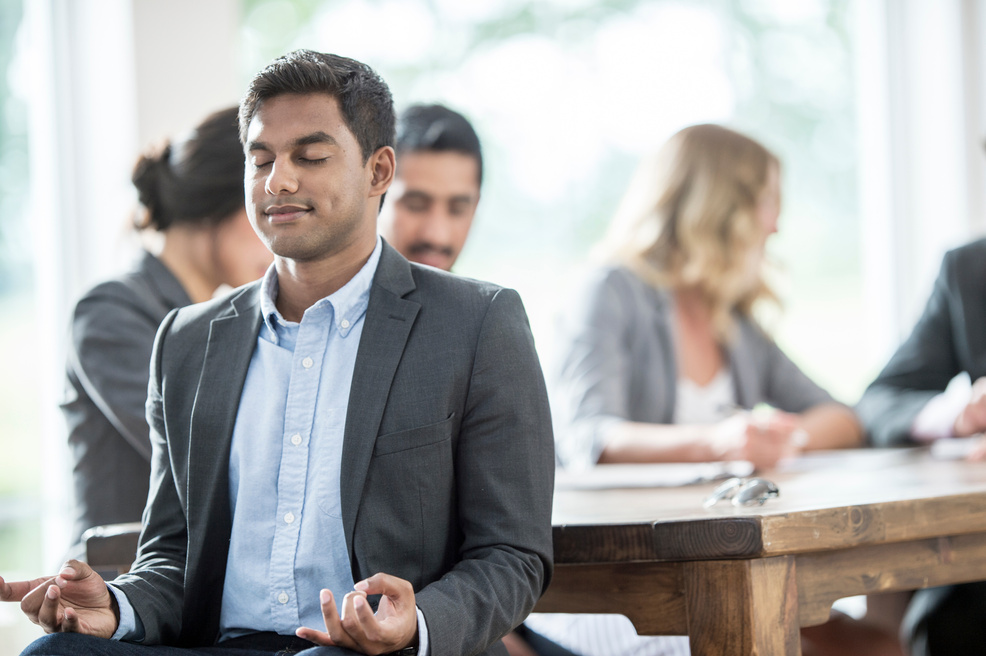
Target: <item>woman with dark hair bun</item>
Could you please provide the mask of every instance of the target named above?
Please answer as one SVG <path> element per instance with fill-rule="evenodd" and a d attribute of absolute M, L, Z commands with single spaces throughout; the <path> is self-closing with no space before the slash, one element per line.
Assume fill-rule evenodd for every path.
<path fill-rule="evenodd" d="M 244 157 L 238 134 L 236 106 L 211 114 L 186 136 L 157 145 L 139 156 L 131 177 L 141 203 L 134 221 L 136 230 L 157 232 L 161 249 L 154 254 L 145 250 L 133 269 L 122 277 L 99 284 L 80 298 L 71 319 L 71 341 L 68 348 L 66 398 L 61 407 L 67 422 L 69 444 L 73 454 L 76 512 L 72 538 L 78 552 L 82 533 L 91 526 L 140 520 L 148 489 L 151 451 L 144 411 L 152 345 L 158 325 L 171 309 L 210 299 L 222 285 L 236 287 L 263 276 L 273 257 L 255 234 L 245 213 L 243 183 Z"/>

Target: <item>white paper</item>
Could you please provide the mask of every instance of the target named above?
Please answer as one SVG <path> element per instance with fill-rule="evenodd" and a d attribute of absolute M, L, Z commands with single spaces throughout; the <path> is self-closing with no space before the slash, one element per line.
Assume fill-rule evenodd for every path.
<path fill-rule="evenodd" d="M 983 434 L 980 433 L 969 437 L 957 438 L 945 438 L 936 440 L 931 444 L 930 451 L 933 458 L 943 460 L 957 460 L 964 459 L 970 452 L 983 438 Z"/>
<path fill-rule="evenodd" d="M 745 477 L 751 475 L 754 469 L 752 463 L 745 461 L 730 461 L 726 462 L 631 464 L 621 464 L 599 465 L 583 471 L 568 471 L 560 469 L 556 470 L 555 489 L 580 490 L 627 488 L 675 487 L 699 483 L 705 483 L 731 477 Z"/>

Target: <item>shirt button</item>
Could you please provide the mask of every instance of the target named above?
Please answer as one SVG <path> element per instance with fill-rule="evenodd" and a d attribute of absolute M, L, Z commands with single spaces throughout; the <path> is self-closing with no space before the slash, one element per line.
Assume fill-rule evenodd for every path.
<path fill-rule="evenodd" d="M 287 603 L 289 599 L 288 595 L 284 592 L 282 592 L 278 595 L 277 599 L 281 604 L 285 604 Z"/>
<path fill-rule="evenodd" d="M 295 517 L 292 512 L 288 512 L 284 517 L 284 521 L 289 524 L 293 522 L 295 518 Z"/>
<path fill-rule="evenodd" d="M 301 438 L 300 434 L 294 434 L 290 439 L 291 443 L 296 446 L 300 445 L 302 441 L 302 436 Z"/>
<path fill-rule="evenodd" d="M 303 367 L 307 369 L 311 368 L 312 367 L 314 363 L 311 357 L 306 357 L 302 362 Z"/>
<path fill-rule="evenodd" d="M 340 324 L 343 329 L 349 328 L 350 324 L 350 323 L 347 319 L 343 319 Z"/>

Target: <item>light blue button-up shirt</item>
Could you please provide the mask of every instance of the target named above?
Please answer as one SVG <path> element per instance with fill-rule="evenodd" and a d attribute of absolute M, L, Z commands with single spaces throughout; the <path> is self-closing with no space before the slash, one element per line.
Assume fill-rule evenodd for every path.
<path fill-rule="evenodd" d="M 341 455 L 351 382 L 372 281 L 381 254 L 380 239 L 367 263 L 344 287 L 306 309 L 300 323 L 283 320 L 275 305 L 279 282 L 272 266 L 260 288 L 263 322 L 243 388 L 232 439 L 229 478 L 233 521 L 220 621 L 221 640 L 261 630 L 291 635 L 300 626 L 324 629 L 318 591 L 329 588 L 340 606 L 343 596 L 354 589 L 340 508 Z"/>
<path fill-rule="evenodd" d="M 308 308 L 299 323 L 286 321 L 276 309 L 278 278 L 273 266 L 268 270 L 260 290 L 263 321 L 242 392 L 232 438 L 229 471 L 230 499 L 233 520 L 220 618 L 221 641 L 263 630 L 291 636 L 300 625 L 324 630 L 318 591 L 330 588 L 341 610 L 341 599 L 354 588 L 343 525 L 340 502 L 341 459 L 350 388 L 372 282 L 383 245 L 378 236 L 376 247 L 364 267 L 342 288 Z M 111 586 L 121 606 L 121 624 L 114 638 L 139 639 L 144 632 L 125 597 Z M 418 610 L 419 653 L 427 653 L 427 627 Z"/>

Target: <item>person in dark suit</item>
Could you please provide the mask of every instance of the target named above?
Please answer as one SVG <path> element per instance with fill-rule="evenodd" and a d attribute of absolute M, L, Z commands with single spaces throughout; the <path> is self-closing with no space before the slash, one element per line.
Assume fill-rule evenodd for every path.
<path fill-rule="evenodd" d="M 478 135 L 464 116 L 442 105 L 413 105 L 405 109 L 398 118 L 396 147 L 397 167 L 394 184 L 389 192 L 380 217 L 381 234 L 394 248 L 411 261 L 445 270 L 451 270 L 467 240 L 479 202 L 483 173 L 482 151 Z"/>
<path fill-rule="evenodd" d="M 376 235 L 376 214 L 395 173 L 393 105 L 387 85 L 365 64 L 333 55 L 298 50 L 275 61 L 254 78 L 240 108 L 241 135 L 247 154 L 247 209 L 255 229 L 275 255 L 275 265 L 264 279 L 221 299 L 171 312 L 158 332 L 151 364 L 148 411 L 153 449 L 151 486 L 138 555 L 132 571 L 107 586 L 83 564 L 73 561 L 55 577 L 0 585 L 3 599 L 19 599 L 28 615 L 52 634 L 35 642 L 24 654 L 66 653 L 141 654 L 144 649 L 121 640 L 221 652 L 239 649 L 341 653 L 503 654 L 500 638 L 525 617 L 549 581 L 552 564 L 550 516 L 554 460 L 546 391 L 526 318 L 517 292 L 409 263 Z"/>
<path fill-rule="evenodd" d="M 981 239 L 947 252 L 923 313 L 910 333 L 855 406 L 873 445 L 886 447 L 929 443 L 935 440 L 974 435 L 986 430 L 986 239 Z M 986 613 L 986 583 L 977 582 L 918 590 L 911 600 L 902 623 L 902 636 L 913 656 L 980 654 L 986 642 L 986 632 L 982 620 Z M 960 373 L 969 374 L 972 385 L 948 385 Z M 984 452 L 981 445 L 973 456 L 982 459 Z"/>
<path fill-rule="evenodd" d="M 237 131 L 237 107 L 231 107 L 210 114 L 187 134 L 149 147 L 137 160 L 131 178 L 141 204 L 133 222 L 141 234 L 154 233 L 161 245 L 153 251 L 143 250 L 133 268 L 121 277 L 99 283 L 83 295 L 74 308 L 67 354 L 65 399 L 61 405 L 68 431 L 68 441 L 72 454 L 76 508 L 71 554 L 81 556 L 83 531 L 99 525 L 140 521 L 148 491 L 151 451 L 145 407 L 149 363 L 155 332 L 167 313 L 175 308 L 210 299 L 221 286 L 237 287 L 262 277 L 273 258 L 255 234 L 246 215 L 242 189 L 244 158 Z"/>
<path fill-rule="evenodd" d="M 986 325 L 986 238 L 952 250 L 945 255 L 941 269 L 923 313 L 909 336 L 899 347 L 881 372 L 865 391 L 856 408 L 874 446 L 897 446 L 928 442 L 942 438 L 968 436 L 986 430 Z M 949 382 L 959 373 L 967 373 L 974 382 L 972 387 L 945 394 Z"/>

